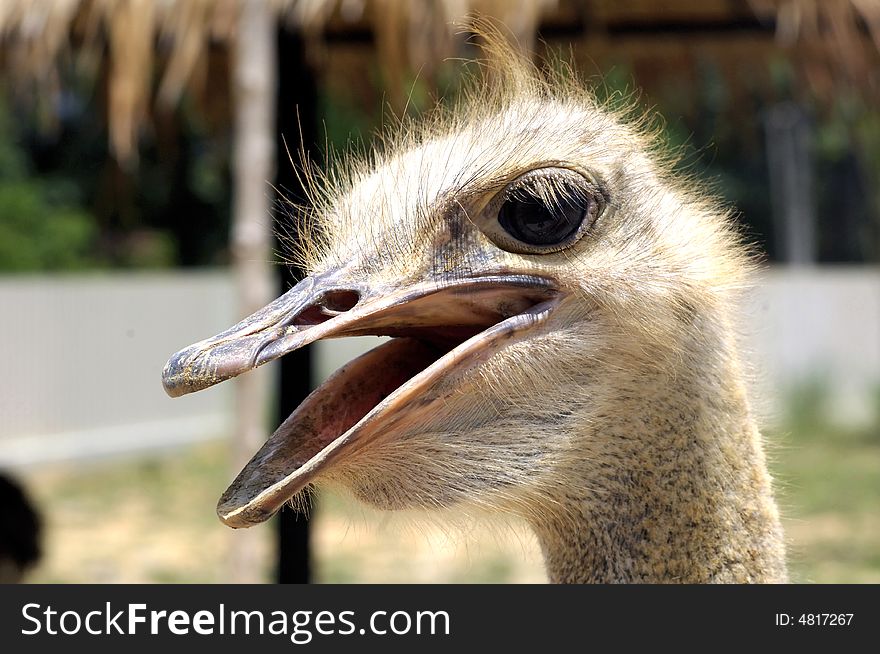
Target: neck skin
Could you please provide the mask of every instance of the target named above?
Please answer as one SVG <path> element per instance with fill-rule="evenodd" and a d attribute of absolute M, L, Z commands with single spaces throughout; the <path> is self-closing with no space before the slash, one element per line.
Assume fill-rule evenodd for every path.
<path fill-rule="evenodd" d="M 566 493 L 546 505 L 558 507 L 533 525 L 542 547 L 550 580 L 556 583 L 715 583 L 787 582 L 783 538 L 758 431 L 752 421 L 740 382 L 727 384 L 699 375 L 653 376 L 647 370 L 640 386 L 651 391 L 616 402 L 612 426 L 591 437 L 591 459 L 572 464 Z M 724 375 L 728 379 L 737 379 L 739 375 Z"/>

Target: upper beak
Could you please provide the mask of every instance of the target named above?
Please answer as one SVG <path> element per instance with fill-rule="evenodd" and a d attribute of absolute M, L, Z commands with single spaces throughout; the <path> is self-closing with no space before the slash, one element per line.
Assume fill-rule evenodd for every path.
<path fill-rule="evenodd" d="M 556 294 L 555 284 L 546 278 L 526 275 L 497 275 L 417 283 L 403 289 L 392 289 L 386 286 L 366 283 L 343 271 L 308 277 L 271 303 L 220 334 L 187 347 L 172 356 L 163 369 L 163 385 L 168 394 L 174 397 L 201 390 L 264 364 L 319 339 L 364 335 L 391 335 L 424 336 L 431 341 L 460 341 L 495 323 L 551 298 Z"/>

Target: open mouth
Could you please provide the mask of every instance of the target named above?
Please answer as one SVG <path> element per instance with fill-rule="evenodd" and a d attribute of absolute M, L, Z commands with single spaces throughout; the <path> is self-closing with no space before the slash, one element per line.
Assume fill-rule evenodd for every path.
<path fill-rule="evenodd" d="M 548 279 L 529 276 L 492 276 L 413 288 L 409 291 L 380 294 L 368 288 L 338 288 L 309 278 L 270 305 L 222 334 L 184 349 L 169 360 L 162 377 L 171 396 L 198 390 L 258 366 L 319 338 L 364 335 L 384 335 L 394 337 L 341 367 L 305 399 L 275 431 L 220 498 L 217 509 L 222 521 L 232 527 L 245 527 L 265 521 L 334 462 L 376 442 L 420 425 L 432 411 L 431 406 L 451 394 L 456 385 L 440 383 L 450 376 L 463 377 L 499 350 L 545 321 L 562 296 Z"/>

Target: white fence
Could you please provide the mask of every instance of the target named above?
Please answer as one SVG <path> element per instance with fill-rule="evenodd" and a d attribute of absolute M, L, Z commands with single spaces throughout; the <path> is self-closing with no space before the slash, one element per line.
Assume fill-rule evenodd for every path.
<path fill-rule="evenodd" d="M 163 392 L 159 375 L 168 356 L 181 347 L 216 333 L 235 322 L 233 278 L 226 270 L 196 273 L 131 274 L 49 277 L 5 277 L 0 281 L 0 466 L 25 466 L 46 461 L 96 457 L 227 436 L 232 422 L 230 384 L 225 384 L 171 401 Z M 853 420 L 869 419 L 880 394 L 880 269 L 864 268 L 775 269 L 768 271 L 749 300 L 747 331 L 754 333 L 750 348 L 762 379 L 760 395 L 768 397 L 771 413 L 788 391 L 814 379 L 823 380 L 836 413 Z M 372 345 L 372 338 L 321 343 L 317 349 L 317 375 L 321 378 L 361 349 Z M 270 366 L 256 374 L 273 374 Z"/>
<path fill-rule="evenodd" d="M 770 415 L 778 414 L 789 394 L 803 387 L 818 384 L 827 395 L 829 418 L 838 422 L 856 424 L 877 419 L 880 408 L 880 269 L 869 267 L 777 267 L 765 272 L 744 314 L 752 321 L 747 330 L 751 337 L 750 349 L 758 379 L 759 393 L 769 401 Z"/>
<path fill-rule="evenodd" d="M 5 374 L 0 375 L 0 465 L 25 465 L 36 461 L 94 457 L 137 448 L 152 448 L 223 435 L 230 424 L 230 389 L 221 387 L 171 402 L 161 387 L 161 371 L 167 356 L 183 345 L 209 335 L 233 317 L 232 281 L 227 274 L 213 272 L 200 274 L 9 277 L 0 280 L 0 362 Z"/>

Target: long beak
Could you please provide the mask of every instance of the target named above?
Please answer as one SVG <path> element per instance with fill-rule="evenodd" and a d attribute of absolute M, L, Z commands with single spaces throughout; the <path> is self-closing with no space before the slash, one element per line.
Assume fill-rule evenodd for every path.
<path fill-rule="evenodd" d="M 418 283 L 398 291 L 359 280 L 342 270 L 306 279 L 284 295 L 225 332 L 178 352 L 167 362 L 162 379 L 166 390 L 172 397 L 200 390 L 256 367 L 321 338 L 372 334 L 398 336 L 344 366 L 306 399 L 271 436 L 224 493 L 218 505 L 218 516 L 230 527 L 245 527 L 264 521 L 331 464 L 380 438 L 390 438 L 422 420 L 429 419 L 433 403 L 441 398 L 434 387 L 438 380 L 454 371 L 462 373 L 542 322 L 561 297 L 553 282 L 541 277 L 507 274 Z"/>

